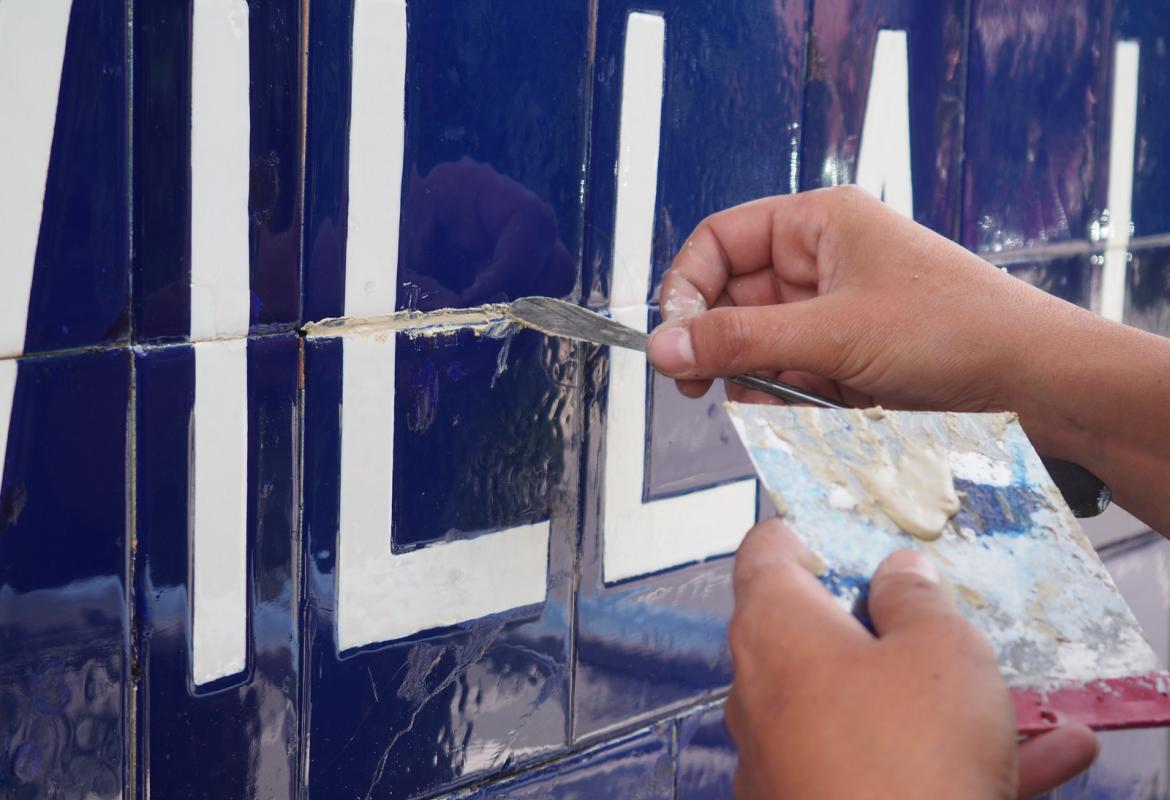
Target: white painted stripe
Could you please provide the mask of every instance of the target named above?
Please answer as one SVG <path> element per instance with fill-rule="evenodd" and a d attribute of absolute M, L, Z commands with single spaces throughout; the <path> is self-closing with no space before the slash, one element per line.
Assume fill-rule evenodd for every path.
<path fill-rule="evenodd" d="M 193 466 L 193 516 L 191 542 L 193 608 L 192 627 L 192 674 L 196 686 L 243 671 L 247 654 L 247 469 L 248 447 L 247 405 L 247 344 L 245 339 L 197 343 L 194 347 L 195 375 Z"/>
<path fill-rule="evenodd" d="M 635 12 L 628 15 L 625 47 L 619 137 L 619 156 L 616 168 L 617 184 L 610 307 L 645 306 L 648 300 L 649 280 L 646 266 L 651 265 L 663 95 L 665 30 L 665 19 L 660 15 Z"/>
<path fill-rule="evenodd" d="M 514 528 L 469 540 L 438 544 L 397 555 L 391 552 L 391 511 L 393 504 L 394 385 L 396 344 L 394 338 L 348 336 L 343 339 L 344 358 L 341 448 L 341 496 L 338 579 L 338 641 L 340 650 L 396 639 L 418 632 L 545 601 L 546 592 L 549 527 L 547 522 Z"/>
<path fill-rule="evenodd" d="M 906 216 L 913 218 L 913 200 L 909 106 L 908 49 L 906 32 L 901 30 L 880 30 L 877 37 L 857 164 L 856 183 Z"/>
<path fill-rule="evenodd" d="M 19 355 L 23 350 L 29 303 L 51 152 L 72 0 L 3 0 L 0 4 L 0 355 Z"/>
<path fill-rule="evenodd" d="M 396 280 L 405 130 L 406 35 L 406 8 L 403 0 L 357 0 L 354 13 L 352 95 L 350 131 L 349 200 L 345 295 L 345 314 L 365 316 L 393 312 L 396 304 Z"/>
<path fill-rule="evenodd" d="M 11 414 L 13 404 L 18 371 L 18 362 L 12 359 L 0 360 L 0 490 L 4 489 L 2 483 L 4 471 Z"/>
<path fill-rule="evenodd" d="M 732 552 L 755 520 L 755 480 L 741 481 L 672 498 L 644 503 L 647 381 L 647 364 L 643 354 L 611 347 L 605 441 L 603 521 L 603 579 L 609 583 Z M 611 312 L 618 321 L 646 331 L 652 243 L 661 114 L 665 23 L 661 16 L 636 12 L 628 16 L 620 127 L 619 182 L 615 219 Z"/>
<path fill-rule="evenodd" d="M 191 151 L 191 339 L 197 341 L 248 334 L 250 318 L 249 219 L 250 148 L 249 55 L 249 8 L 246 0 L 195 0 L 193 16 Z"/>
<path fill-rule="evenodd" d="M 1127 279 L 1128 244 L 1131 234 L 1133 179 L 1135 151 L 1140 48 L 1138 40 L 1118 41 L 1115 48 L 1109 178 L 1107 203 L 1110 219 L 1110 235 L 1107 242 L 1101 284 L 1100 313 L 1109 320 L 1123 321 Z"/>
<path fill-rule="evenodd" d="M 545 522 L 512 528 L 473 539 L 437 544 L 399 554 L 392 553 L 396 336 L 351 334 L 343 336 L 337 632 L 339 651 L 390 640 L 544 601 L 547 589 L 549 524 Z M 362 315 L 394 311 L 397 280 L 397 252 L 403 149 L 403 93 L 405 80 L 405 8 L 401 0 L 358 0 L 355 14 L 345 314 Z"/>

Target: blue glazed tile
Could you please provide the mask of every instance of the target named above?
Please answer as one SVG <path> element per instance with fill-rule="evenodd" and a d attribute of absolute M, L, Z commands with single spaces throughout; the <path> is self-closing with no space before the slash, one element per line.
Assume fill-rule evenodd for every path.
<path fill-rule="evenodd" d="M 733 797 L 732 782 L 737 762 L 737 752 L 724 723 L 722 706 L 703 710 L 679 720 L 677 752 L 676 795 L 677 800 L 729 800 Z"/>
<path fill-rule="evenodd" d="M 876 50 L 880 30 L 905 32 L 909 97 L 909 145 L 914 219 L 943 234 L 956 238 L 961 182 L 961 146 L 969 0 L 870 0 L 864 3 L 843 3 L 822 0 L 814 4 L 809 40 L 809 77 L 805 92 L 803 130 L 801 141 L 801 188 L 808 189 L 856 181 L 860 147 L 874 76 Z M 884 140 L 881 130 L 868 134 Z M 890 159 L 890 153 L 881 153 L 881 159 Z"/>
<path fill-rule="evenodd" d="M 1140 48 L 1138 79 L 1136 131 L 1132 208 L 1133 235 L 1139 237 L 1170 232 L 1170 205 L 1166 202 L 1164 189 L 1170 182 L 1170 112 L 1163 100 L 1170 92 L 1170 55 L 1165 45 L 1170 32 L 1170 20 L 1159 5 L 1145 0 L 1119 0 L 1114 4 L 1113 41 L 1136 40 Z M 1110 47 L 1106 56 L 1113 62 L 1114 50 Z"/>
<path fill-rule="evenodd" d="M 0 341 L 0 354 L 40 352 L 124 341 L 128 334 L 129 205 L 126 175 L 129 155 L 126 3 L 119 0 L 98 0 L 74 4 L 68 16 L 63 59 L 43 198 L 31 283 L 8 289 L 0 277 L 0 290 L 24 294 L 15 301 L 26 306 L 28 315 L 23 336 L 11 341 Z M 14 116 L 11 122 L 17 127 L 5 147 L 18 147 L 20 121 Z M 52 44 L 30 34 L 28 41 L 52 48 Z M 31 72 L 17 77 L 18 81 L 42 80 Z M 36 192 L 28 194 L 29 202 L 39 202 Z M 22 19 L 16 10 L 9 21 Z M 25 114 L 18 106 L 15 115 Z"/>
<path fill-rule="evenodd" d="M 973 0 L 965 133 L 966 160 L 961 243 L 980 252 L 1018 249 L 1032 244 L 1087 238 L 1105 199 L 1103 173 L 1108 163 L 1099 150 L 1109 130 L 1109 110 L 1101 102 L 1107 81 L 1102 56 L 1107 21 L 1104 0 L 1027 0 L 1023 2 Z"/>
<path fill-rule="evenodd" d="M 1089 771 L 1060 789 L 1059 800 L 1105 800 L 1109 798 L 1149 798 L 1156 800 L 1170 797 L 1170 730 L 1158 729 L 1100 733 L 1101 753 Z M 1101 550 L 1101 555 L 1117 586 L 1141 624 L 1147 639 L 1165 664 L 1170 662 L 1170 604 L 1166 589 L 1170 584 L 1170 543 L 1155 532 Z"/>
<path fill-rule="evenodd" d="M 650 375 L 648 396 L 650 433 L 647 451 L 647 499 L 656 499 L 752 475 L 752 467 L 723 407 L 726 397 L 721 384 L 715 386 L 703 397 L 697 400 L 687 398 L 677 391 L 674 381 L 653 371 Z M 650 311 L 650 324 L 655 326 L 662 321 L 658 309 Z"/>
<path fill-rule="evenodd" d="M 1170 335 L 1170 248 L 1158 247 L 1131 250 L 1127 273 L 1127 287 L 1124 323 L 1161 335 Z"/>
<path fill-rule="evenodd" d="M 124 350 L 0 361 L 0 414 L 11 398 L 11 417 L 0 424 L 7 435 L 0 495 L 0 795 L 11 797 L 64 796 L 110 798 L 123 796 L 130 748 L 125 739 L 129 673 L 127 575 L 127 419 L 129 406 L 130 358 Z"/>
<path fill-rule="evenodd" d="M 299 778 L 299 618 L 296 531 L 299 495 L 297 461 L 299 344 L 295 334 L 250 340 L 241 356 L 246 359 L 246 397 L 238 398 L 247 425 L 247 454 L 241 478 L 246 480 L 246 536 L 250 570 L 247 608 L 249 665 L 246 674 L 220 681 L 211 692 L 192 686 L 192 566 L 189 541 L 193 534 L 195 475 L 194 426 L 201 423 L 195 411 L 196 372 L 194 348 L 186 345 L 147 349 L 136 355 L 137 431 L 137 522 L 136 575 L 139 736 L 138 781 L 144 796 L 274 798 L 295 796 Z"/>
<path fill-rule="evenodd" d="M 402 171 L 400 235 L 397 251 L 379 255 L 394 283 L 376 310 L 382 314 L 401 307 L 424 310 L 475 305 L 535 294 L 567 296 L 575 292 L 581 243 L 588 31 L 587 7 L 565 1 L 533 7 L 497 2 L 476 6 L 406 3 L 405 142 L 402 154 Z M 309 55 L 309 108 L 303 320 L 309 321 L 346 314 L 346 242 L 349 233 L 350 165 L 368 153 L 350 151 L 353 96 L 354 3 L 314 2 L 311 9 L 313 35 Z M 385 76 L 361 102 L 364 113 L 391 101 L 393 76 Z M 358 0 L 357 12 L 375 13 Z M 398 225 L 400 220 L 387 218 L 383 224 Z"/>
<path fill-rule="evenodd" d="M 593 349 L 587 358 L 585 478 L 577 614 L 577 662 L 574 687 L 574 741 L 587 740 L 716 693 L 730 681 L 730 662 L 724 641 L 731 603 L 729 555 L 755 517 L 755 488 L 745 461 L 727 427 L 714 392 L 698 404 L 679 400 L 669 382 L 656 380 L 640 365 L 626 363 L 617 379 L 611 377 L 613 354 Z M 628 323 L 642 324 L 640 299 L 654 300 L 661 276 L 689 232 L 706 215 L 747 199 L 795 190 L 806 12 L 805 3 L 738 2 L 718 8 L 674 2 L 658 5 L 647 18 L 644 7 L 606 1 L 598 11 L 586 289 L 589 305 L 607 306 L 613 291 Z M 630 26 L 637 25 L 636 47 L 653 47 L 655 30 L 663 30 L 663 92 L 653 218 L 646 277 L 623 276 L 618 284 L 636 286 L 625 298 L 612 287 L 618 145 Z"/>
<path fill-rule="evenodd" d="M 190 0 L 164 0 L 134 10 L 134 119 L 135 151 L 133 190 L 135 199 L 133 316 L 135 341 L 166 342 L 211 338 L 225 334 L 261 333 L 292 329 L 299 320 L 299 285 L 302 197 L 300 172 L 302 124 L 300 78 L 301 4 L 292 0 L 248 0 L 246 41 L 239 32 L 241 20 L 229 17 L 229 6 L 205 6 L 205 14 L 221 16 L 220 25 L 232 25 L 240 48 L 246 48 L 247 74 L 238 76 L 247 94 L 247 117 L 236 120 L 221 109 L 204 123 L 210 128 L 236 124 L 248 133 L 239 176 L 219 176 L 248 194 L 239 210 L 241 238 L 237 243 L 241 274 L 231 276 L 231 292 L 240 294 L 240 330 L 193 331 L 192 319 L 222 314 L 222 297 L 208 297 L 206 287 L 192 291 L 192 248 L 202 246 L 215 250 L 213 240 L 231 232 L 217 229 L 213 235 L 192 228 L 194 172 L 214 168 L 193 161 L 192 139 L 201 135 L 193 123 L 193 57 L 201 51 L 199 37 L 216 35 L 195 24 Z M 209 49 L 225 56 L 216 42 Z"/>
<path fill-rule="evenodd" d="M 347 433 L 343 420 L 366 400 L 343 399 L 347 371 L 366 399 L 374 389 L 368 373 L 359 372 L 362 338 L 307 339 L 305 350 L 304 538 L 306 551 L 306 707 L 308 796 L 413 797 L 500 773 L 565 749 L 568 725 L 570 618 L 579 452 L 572 373 L 558 377 L 566 346 L 533 337 L 513 342 L 509 371 L 515 378 L 492 389 L 490 371 L 481 371 L 479 347 L 500 347 L 461 333 L 441 343 L 398 337 L 399 366 L 387 384 L 397 397 L 374 400 L 373 414 Z M 346 647 L 344 597 L 360 578 L 342 562 L 346 539 L 362 533 L 345 520 L 375 512 L 389 501 L 393 520 L 378 516 L 374 555 L 386 573 L 357 606 L 363 618 L 387 619 L 394 630 Z M 516 576 L 513 561 L 535 557 L 539 596 L 514 606 L 481 612 L 481 607 L 509 589 L 501 584 L 468 605 L 464 596 L 479 574 Z M 514 416 L 504 430 L 490 431 L 505 397 L 523 398 L 528 429 Z M 490 411 L 458 421 L 452 414 L 469 412 L 469 406 L 442 399 L 458 392 L 477 399 Z M 547 530 L 536 552 L 512 547 L 517 530 Z M 347 462 L 344 448 L 384 435 L 384 442 L 371 445 L 375 458 Z M 416 394 L 426 364 L 434 365 L 437 396 Z M 431 445 L 410 442 L 421 421 L 427 421 Z M 429 519 L 414 507 L 414 500 L 444 519 Z M 365 500 L 354 498 L 364 484 L 375 487 Z M 482 546 L 470 563 L 461 548 Z M 443 525 L 451 526 L 442 541 L 430 541 Z M 458 376 L 452 365 L 471 365 Z"/>
<path fill-rule="evenodd" d="M 651 9 L 665 19 L 665 70 L 649 299 L 656 298 L 660 278 L 691 231 L 705 216 L 741 202 L 796 190 L 807 10 L 805 0 L 740 0 L 717 4 L 664 0 L 650 5 L 606 0 L 598 5 L 589 186 L 589 227 L 584 274 L 585 296 L 592 307 L 608 305 L 616 195 L 616 172 L 625 36 L 628 12 Z"/>
<path fill-rule="evenodd" d="M 669 800 L 675 797 L 672 761 L 671 722 L 560 760 L 519 777 L 473 791 L 465 796 L 477 800 L 508 798 L 516 800 L 556 797 L 566 800 L 607 797 Z"/>
<path fill-rule="evenodd" d="M 1062 299 L 1088 309 L 1096 309 L 1100 292 L 1101 255 L 1077 255 L 1047 260 L 1023 260 L 1004 264 L 1002 269 L 1026 282 Z"/>

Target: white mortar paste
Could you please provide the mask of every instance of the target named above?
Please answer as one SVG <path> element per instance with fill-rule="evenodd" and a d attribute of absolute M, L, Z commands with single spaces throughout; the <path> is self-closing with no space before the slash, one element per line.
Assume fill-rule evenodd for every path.
<path fill-rule="evenodd" d="M 730 416 L 771 496 L 780 499 L 786 520 L 826 567 L 822 576 L 844 609 L 851 609 L 879 563 L 896 549 L 915 549 L 929 556 L 955 594 L 960 610 L 989 637 L 1009 686 L 1042 690 L 1099 679 L 1145 676 L 1162 668 L 1138 625 L 1012 414 L 885 412 L 728 404 Z M 872 492 L 874 472 L 914 457 L 915 449 L 937 455 L 931 476 L 949 473 L 959 506 L 933 542 L 906 534 L 883 510 Z M 843 502 L 848 494 L 856 503 Z"/>

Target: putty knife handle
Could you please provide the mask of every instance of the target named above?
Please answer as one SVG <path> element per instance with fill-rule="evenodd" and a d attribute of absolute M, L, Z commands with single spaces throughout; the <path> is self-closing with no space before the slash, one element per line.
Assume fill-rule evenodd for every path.
<path fill-rule="evenodd" d="M 1111 502 L 1111 492 L 1104 482 L 1082 466 L 1067 461 L 1041 457 L 1042 462 L 1074 515 L 1079 518 L 1093 517 L 1102 513 Z"/>

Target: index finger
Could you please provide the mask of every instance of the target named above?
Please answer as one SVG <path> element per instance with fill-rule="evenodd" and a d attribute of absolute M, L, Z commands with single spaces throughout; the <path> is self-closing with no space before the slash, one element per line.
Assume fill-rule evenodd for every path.
<path fill-rule="evenodd" d="M 724 292 L 731 278 L 765 270 L 774 270 L 783 282 L 815 285 L 817 278 L 816 255 L 821 233 L 827 224 L 827 211 L 823 192 L 810 192 L 801 194 L 769 197 L 743 204 L 712 215 L 703 220 L 684 244 L 664 278 L 661 295 L 663 307 L 669 298 L 701 297 L 706 306 L 712 306 Z"/>

